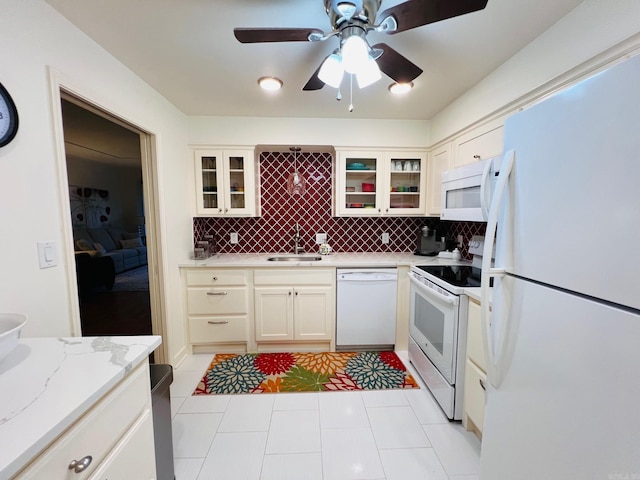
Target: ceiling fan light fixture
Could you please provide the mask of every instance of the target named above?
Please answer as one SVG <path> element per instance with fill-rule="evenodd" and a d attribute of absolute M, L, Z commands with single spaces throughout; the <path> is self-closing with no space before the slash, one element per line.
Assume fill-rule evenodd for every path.
<path fill-rule="evenodd" d="M 326 84 L 334 88 L 338 88 L 341 84 L 344 73 L 344 68 L 340 56 L 335 52 L 328 56 L 323 63 L 318 73 L 318 78 Z"/>
<path fill-rule="evenodd" d="M 277 91 L 283 86 L 283 82 L 279 79 L 275 77 L 261 77 L 258 81 L 258 83 L 262 89 L 269 91 Z"/>
<path fill-rule="evenodd" d="M 357 33 L 348 36 L 342 45 L 341 51 L 342 55 L 342 61 L 344 69 L 347 73 L 356 74 L 366 63 L 369 59 L 369 48 L 367 42 L 363 37 L 364 31 L 361 35 Z"/>
<path fill-rule="evenodd" d="M 413 87 L 414 86 L 413 82 L 409 82 L 407 83 L 395 83 L 391 84 L 388 88 L 390 92 L 396 95 L 400 95 L 408 93 Z"/>
<path fill-rule="evenodd" d="M 365 62 L 357 73 L 356 76 L 359 88 L 364 88 L 376 82 L 381 79 L 381 74 L 380 69 L 377 63 L 373 58 L 369 57 L 369 59 Z"/>

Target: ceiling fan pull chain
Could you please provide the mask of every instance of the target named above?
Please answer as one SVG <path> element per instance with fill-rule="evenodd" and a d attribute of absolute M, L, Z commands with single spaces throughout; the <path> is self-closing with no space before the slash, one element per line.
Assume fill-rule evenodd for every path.
<path fill-rule="evenodd" d="M 342 99 L 341 88 L 339 85 L 336 98 L 337 101 L 341 101 Z"/>
<path fill-rule="evenodd" d="M 353 112 L 354 108 L 353 103 L 353 74 L 350 74 L 350 99 L 349 112 Z"/>

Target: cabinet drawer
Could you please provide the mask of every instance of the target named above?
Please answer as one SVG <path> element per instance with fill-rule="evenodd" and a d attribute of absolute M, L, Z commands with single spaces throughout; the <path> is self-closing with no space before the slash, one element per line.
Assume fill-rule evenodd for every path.
<path fill-rule="evenodd" d="M 243 342 L 248 341 L 247 328 L 247 316 L 235 317 L 226 317 L 222 316 L 218 317 L 189 318 L 189 334 L 191 343 L 239 342 Z"/>
<path fill-rule="evenodd" d="M 130 479 L 150 480 L 156 478 L 152 413 L 148 409 L 135 423 L 109 455 L 98 467 L 91 480 Z"/>
<path fill-rule="evenodd" d="M 226 287 L 206 288 L 188 288 L 187 295 L 188 313 L 191 315 L 210 314 L 208 315 L 225 314 L 245 314 L 248 312 L 247 291 L 246 287 Z"/>
<path fill-rule="evenodd" d="M 333 285 L 335 277 L 335 269 L 325 269 L 312 267 L 307 269 L 290 269 L 262 270 L 256 269 L 254 272 L 254 285 Z"/>
<path fill-rule="evenodd" d="M 228 285 L 232 286 L 247 285 L 247 272 L 243 270 L 195 269 L 186 270 L 186 282 L 188 286 L 205 286 Z"/>
<path fill-rule="evenodd" d="M 27 479 L 67 480 L 71 478 L 78 480 L 88 479 L 142 412 L 150 407 L 150 387 L 148 363 L 144 363 L 84 416 L 73 426 L 62 435 L 16 478 Z M 71 472 L 68 467 L 72 460 L 79 460 L 87 456 L 92 456 L 91 463 L 82 473 Z"/>
<path fill-rule="evenodd" d="M 468 324 L 467 335 L 467 357 L 482 369 L 486 371 L 486 366 L 484 346 L 484 341 L 482 332 L 481 317 L 481 308 L 480 304 L 476 303 L 471 299 L 469 302 Z"/>
<path fill-rule="evenodd" d="M 464 404 L 464 411 L 481 433 L 483 427 L 485 404 L 485 391 L 481 384 L 485 384 L 486 380 L 486 374 L 479 369 L 473 362 L 467 360 L 466 365 L 465 377 Z"/>

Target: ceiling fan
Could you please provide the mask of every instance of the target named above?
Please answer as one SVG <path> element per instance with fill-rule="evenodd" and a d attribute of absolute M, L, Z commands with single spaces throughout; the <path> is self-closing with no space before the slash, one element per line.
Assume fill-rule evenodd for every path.
<path fill-rule="evenodd" d="M 336 36 L 339 40 L 339 45 L 332 54 L 328 55 L 304 86 L 303 91 L 320 90 L 326 84 L 338 88 L 345 71 L 357 77 L 358 83 L 361 89 L 379 79 L 381 71 L 397 83 L 410 83 L 424 71 L 384 42 L 370 46 L 366 38 L 368 33 L 372 31 L 388 34 L 394 34 L 461 15 L 484 9 L 489 0 L 408 0 L 378 13 L 382 0 L 324 0 L 325 9 L 333 29 L 328 33 L 316 28 L 234 28 L 234 35 L 240 43 L 286 42 L 321 42 Z"/>

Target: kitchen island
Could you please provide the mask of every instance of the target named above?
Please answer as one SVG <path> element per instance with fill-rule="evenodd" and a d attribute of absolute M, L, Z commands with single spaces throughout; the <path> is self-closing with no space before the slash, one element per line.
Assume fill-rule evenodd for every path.
<path fill-rule="evenodd" d="M 125 441 L 139 448 L 146 467 L 155 470 L 153 447 L 153 430 L 150 421 L 150 388 L 148 357 L 162 342 L 159 336 L 117 337 L 22 338 L 17 346 L 0 364 L 0 478 L 67 478 L 68 462 L 92 456 L 86 469 L 108 474 L 120 471 L 122 454 L 117 448 Z"/>

